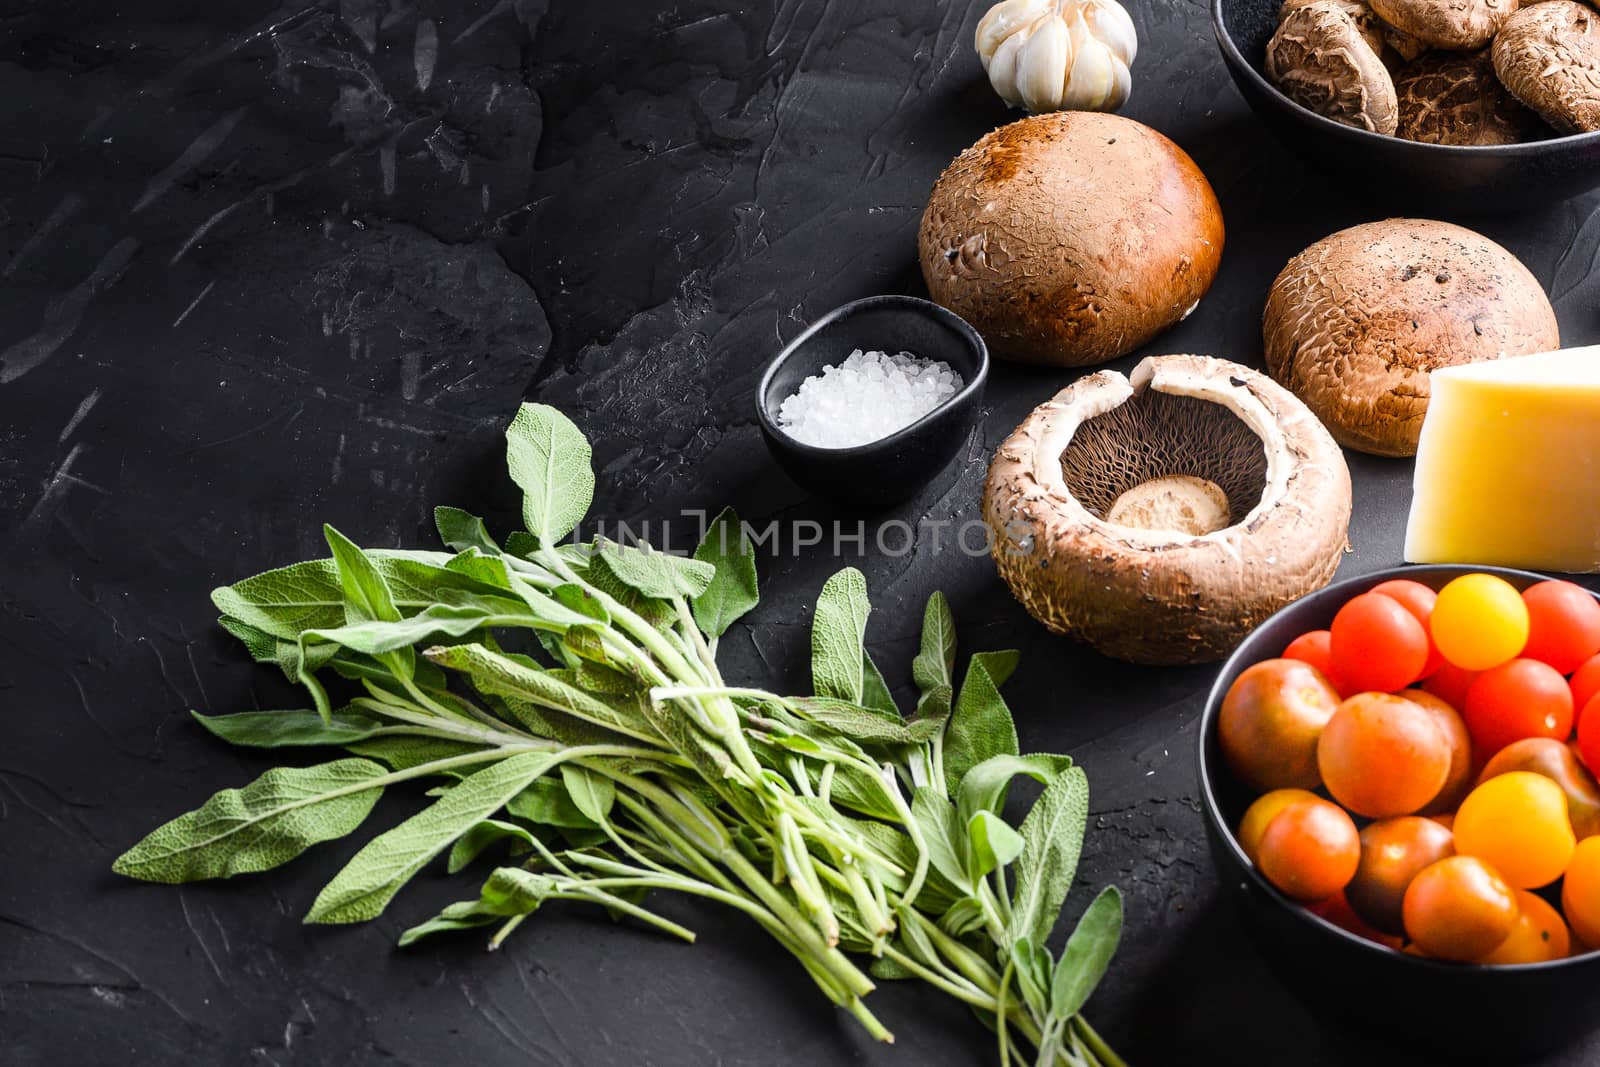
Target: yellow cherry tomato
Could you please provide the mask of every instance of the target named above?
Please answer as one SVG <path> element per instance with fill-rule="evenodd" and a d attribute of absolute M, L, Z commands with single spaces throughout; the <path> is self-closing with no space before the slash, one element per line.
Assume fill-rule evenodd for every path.
<path fill-rule="evenodd" d="M 1560 786 L 1545 776 L 1518 770 L 1486 780 L 1469 794 L 1456 813 L 1453 829 L 1457 854 L 1479 857 L 1490 864 L 1515 888 L 1530 889 L 1547 885 L 1562 875 L 1573 855 L 1577 841 L 1569 819 L 1566 797 Z"/>
<path fill-rule="evenodd" d="M 1587 838 L 1579 844 L 1565 874 L 1562 892 L 1562 907 L 1572 932 L 1586 950 L 1600 950 L 1600 836 Z"/>
<path fill-rule="evenodd" d="M 1518 656 L 1528 642 L 1530 619 L 1526 603 L 1515 587 L 1498 577 L 1486 574 L 1468 574 L 1452 580 L 1439 593 L 1429 624 L 1435 646 L 1446 661 L 1464 670 L 1481 671 L 1498 666 Z"/>
<path fill-rule="evenodd" d="M 1501 945 L 1477 962 L 1501 965 L 1547 962 L 1567 957 L 1570 952 L 1570 938 L 1568 929 L 1559 912 L 1550 904 L 1535 894 L 1519 889 L 1514 892 L 1521 911 L 1511 933 Z"/>
<path fill-rule="evenodd" d="M 1271 791 L 1257 798 L 1247 809 L 1239 824 L 1237 838 L 1241 847 L 1252 863 L 1259 863 L 1259 845 L 1268 825 L 1289 803 L 1298 800 L 1321 800 L 1317 795 L 1304 789 L 1284 788 Z"/>

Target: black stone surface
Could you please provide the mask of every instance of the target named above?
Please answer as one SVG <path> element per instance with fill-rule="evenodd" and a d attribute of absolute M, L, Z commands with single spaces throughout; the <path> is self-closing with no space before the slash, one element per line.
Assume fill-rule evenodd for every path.
<path fill-rule="evenodd" d="M 938 994 L 894 986 L 876 995 L 898 1045 L 874 1047 L 752 929 L 721 914 L 669 903 L 703 935 L 692 949 L 574 910 L 550 909 L 493 956 L 473 937 L 397 953 L 395 933 L 463 889 L 429 872 L 380 921 L 358 928 L 303 928 L 299 917 L 354 844 L 323 845 L 282 871 L 182 889 L 132 884 L 109 874 L 110 859 L 154 825 L 268 765 L 204 736 L 186 712 L 271 707 L 296 697 L 216 630 L 206 594 L 217 583 L 319 553 L 324 519 L 372 547 L 427 542 L 433 503 L 482 509 L 504 530 L 517 504 L 500 466 L 501 428 L 524 395 L 563 406 L 596 442 L 599 517 L 635 523 L 734 502 L 753 521 L 833 519 L 775 469 L 758 438 L 751 395 L 763 361 L 817 313 L 866 293 L 921 292 L 913 236 L 928 189 L 945 162 L 1007 115 L 986 84 L 970 43 L 980 4 L 906 0 L 592 1 L 64 2 L 8 6 L 0 34 L 0 513 L 0 1060 L 8 1064 L 656 1064 L 971 1063 L 993 1059 L 987 1032 Z M 965 649 L 1020 646 L 1025 660 L 1009 689 L 1025 747 L 1073 752 L 1090 772 L 1094 811 L 1074 914 L 1093 886 L 1115 881 L 1127 894 L 1131 928 L 1091 1014 L 1133 1063 L 1384 1064 L 1403 1060 L 1332 1028 L 1278 989 L 1219 901 L 1195 802 L 1194 728 L 1209 670 L 1119 666 L 1045 634 L 1012 602 L 987 561 L 951 549 L 948 530 L 908 555 L 868 551 L 874 655 L 899 677 L 907 671 L 923 597 L 942 587 L 954 602 Z M 1268 139 L 1226 79 L 1202 4 L 1131 0 L 1142 43 L 1128 114 L 1168 133 L 1197 159 L 1219 192 L 1230 232 L 1220 280 L 1196 312 L 1149 351 L 1204 351 L 1259 364 L 1259 311 L 1269 279 L 1293 252 L 1336 228 L 1382 215 L 1382 174 L 1361 189 L 1332 185 Z M 1597 198 L 1546 204 L 1529 188 L 1529 215 L 1484 223 L 1548 285 L 1569 343 L 1596 340 Z M 728 674 L 796 688 L 804 683 L 808 605 L 837 558 L 788 546 L 764 563 L 765 603 L 725 641 Z M 986 457 L 1023 414 L 1075 375 L 996 367 L 983 423 L 955 465 L 887 519 L 972 520 Z M 1398 561 L 1410 465 L 1352 456 L 1357 509 L 1345 574 Z M 392 823 L 419 800 L 386 797 L 372 824 Z M 1594 1063 L 1596 1042 L 1546 1065 Z M 1472 1026 L 1470 1019 L 1417 1019 L 1418 1026 Z"/>

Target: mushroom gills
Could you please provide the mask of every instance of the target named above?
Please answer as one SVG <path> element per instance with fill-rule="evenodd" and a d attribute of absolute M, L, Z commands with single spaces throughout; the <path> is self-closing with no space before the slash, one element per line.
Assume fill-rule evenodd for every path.
<path fill-rule="evenodd" d="M 1092 514 L 1106 523 L 1201 537 L 1225 528 L 1254 509 L 1266 488 L 1267 461 L 1263 440 L 1227 406 L 1207 400 L 1147 389 L 1079 426 L 1060 459 L 1068 491 Z"/>

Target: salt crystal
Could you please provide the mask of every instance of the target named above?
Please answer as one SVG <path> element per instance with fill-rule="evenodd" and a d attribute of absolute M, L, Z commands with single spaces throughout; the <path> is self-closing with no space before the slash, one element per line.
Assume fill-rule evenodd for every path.
<path fill-rule="evenodd" d="M 916 422 L 959 392 L 965 383 L 947 362 L 922 359 L 908 352 L 894 354 L 856 349 L 841 364 L 825 366 L 821 374 L 808 377 L 780 406 L 777 425 L 798 442 L 825 448 L 843 448 L 865 444 L 888 436 Z"/>

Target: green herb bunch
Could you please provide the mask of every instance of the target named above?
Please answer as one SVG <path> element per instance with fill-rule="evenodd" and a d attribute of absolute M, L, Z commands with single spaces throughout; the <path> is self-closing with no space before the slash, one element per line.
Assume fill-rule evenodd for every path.
<path fill-rule="evenodd" d="M 195 717 L 217 737 L 253 747 L 339 746 L 349 755 L 320 765 L 280 767 L 161 826 L 115 862 L 130 877 L 173 884 L 269 869 L 358 828 L 388 785 L 432 779 L 431 806 L 368 842 L 319 894 L 305 920 L 343 924 L 377 917 L 404 884 L 446 849 L 451 873 L 491 850 L 517 859 L 492 871 L 479 894 L 406 931 L 401 945 L 438 932 L 494 925 L 493 948 L 548 900 L 585 901 L 689 941 L 693 932 L 649 909 L 650 890 L 676 891 L 723 904 L 749 917 L 798 960 L 822 992 L 884 1042 L 893 1037 L 865 1003 L 877 980 L 919 978 L 967 1004 L 996 1032 L 1001 1064 L 1028 1063 L 1112 1067 L 1121 1063 L 1080 1014 L 1120 940 L 1122 905 L 1114 887 L 1094 898 L 1056 961 L 1046 944 L 1075 875 L 1087 817 L 1087 780 L 1067 756 L 1019 753 L 1015 725 L 999 691 L 1018 659 L 1015 652 L 976 653 L 957 689 L 953 620 L 942 594 L 929 599 L 912 674 L 920 699 L 905 718 L 862 643 L 870 607 L 862 574 L 845 568 L 826 583 L 816 605 L 812 644 L 813 697 L 788 697 L 724 682 L 715 659 L 717 639 L 758 601 L 754 550 L 731 510 L 718 515 L 692 558 L 612 543 L 563 544 L 590 507 L 594 483 L 588 441 L 552 407 L 524 405 L 507 431 L 509 473 L 523 491 L 526 528 L 498 545 L 478 518 L 449 507 L 435 513 L 442 539 L 454 552 L 364 551 L 328 527 L 329 557 L 264 573 L 213 593 L 224 627 L 310 692 L 314 708 Z M 1001 816 L 1010 783 L 1021 774 L 1044 787 L 1019 827 Z M 336 706 L 329 687 L 358 694 Z"/>

